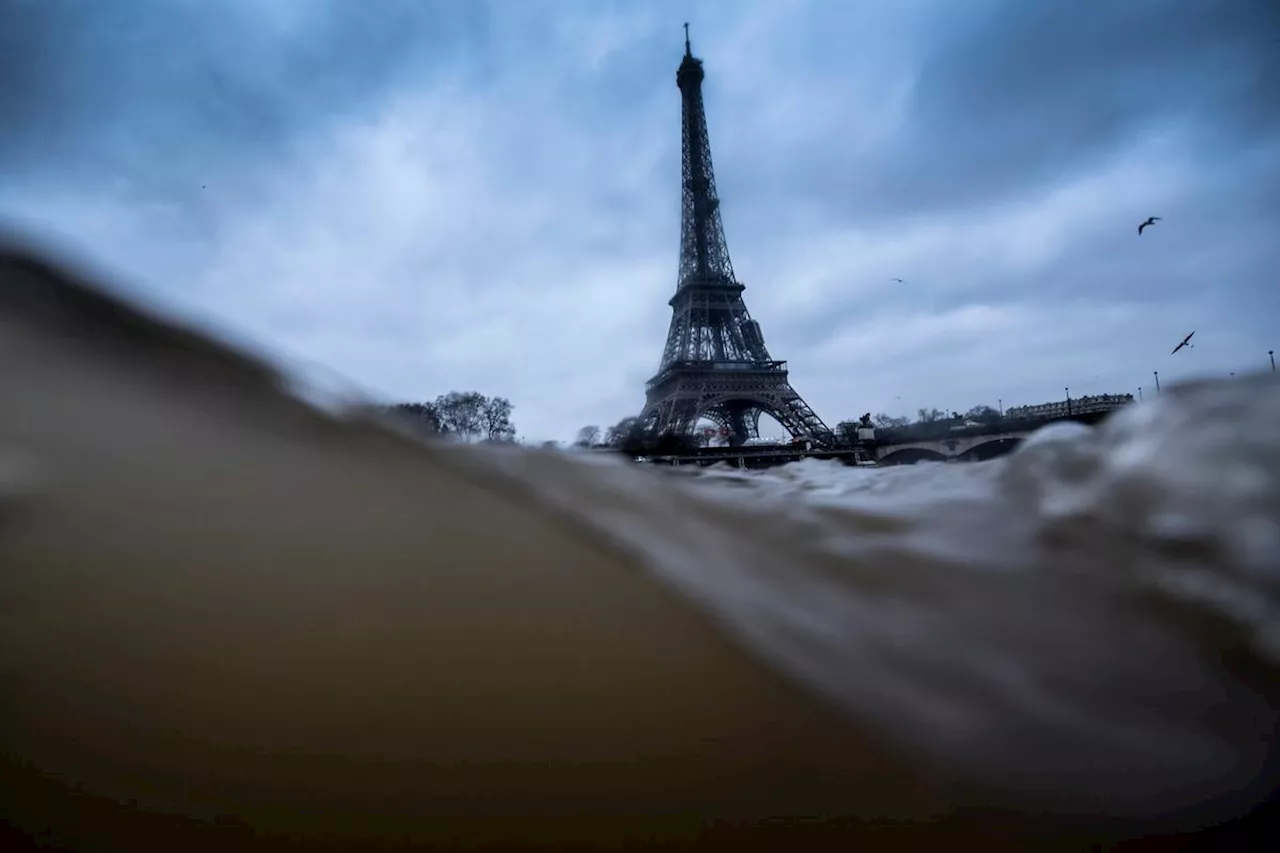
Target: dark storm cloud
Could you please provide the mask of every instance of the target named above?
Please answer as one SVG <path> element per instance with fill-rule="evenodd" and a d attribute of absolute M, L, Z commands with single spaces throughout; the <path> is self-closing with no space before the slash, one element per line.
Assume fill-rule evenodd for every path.
<path fill-rule="evenodd" d="M 100 3 L 65 0 L 11 0 L 0 7 L 0 171 L 11 175 L 56 160 L 65 177 L 82 181 L 114 171 L 163 183 L 165 174 L 206 173 L 234 161 L 239 168 L 280 155 L 312 126 L 377 106 L 376 98 L 402 74 L 454 60 L 464 39 L 477 37 L 488 13 L 484 4 L 428 4 L 399 0 L 371 3 L 328 3 L 321 14 L 293 0 L 278 0 L 271 15 L 247 14 L 245 5 L 157 0 Z"/>
<path fill-rule="evenodd" d="M 1058 3 L 1004 3 L 946 43 L 924 64 L 911 115 L 918 183 L 939 188 L 941 194 L 972 197 L 975 186 L 982 192 L 1027 190 L 1099 161 L 1144 132 L 1167 126 L 1214 128 L 1213 141 L 1248 146 L 1273 127 L 1280 107 L 1263 93 L 1262 79 L 1276 71 L 1275 24 L 1280 18 L 1270 0 L 1223 2 L 1216 0 L 1146 0 L 1109 4 Z"/>
<path fill-rule="evenodd" d="M 804 156 L 782 160 L 763 194 L 787 183 L 811 194 L 827 213 L 881 217 L 993 203 L 1006 196 L 1033 194 L 1046 185 L 1101 166 L 1145 133 L 1168 131 L 1190 133 L 1206 156 L 1236 157 L 1263 145 L 1273 145 L 1280 126 L 1280 48 L 1280 5 L 1270 0 L 1138 0 L 1114 3 L 992 1 L 949 4 L 938 9 L 916 69 L 901 128 L 874 151 L 845 152 L 814 138 Z M 852 114 L 830 132 L 855 137 L 866 117 Z"/>

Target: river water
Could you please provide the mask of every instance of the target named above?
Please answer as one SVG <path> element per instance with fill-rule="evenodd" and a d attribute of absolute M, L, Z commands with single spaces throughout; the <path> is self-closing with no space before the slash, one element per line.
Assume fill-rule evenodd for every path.
<path fill-rule="evenodd" d="M 1144 802 L 1185 805 L 1250 781 L 1275 731 L 1275 709 L 1258 691 L 1280 673 L 1280 384 L 1264 375 L 1245 380 L 1192 383 L 1121 411 L 1096 429 L 1071 423 L 1046 426 L 1009 456 L 987 462 L 867 469 L 814 459 L 756 472 L 725 466 L 651 470 L 596 456 L 509 452 L 487 459 L 531 491 L 593 526 L 642 560 L 654 577 L 710 613 L 746 648 L 888 738 L 991 775 L 1026 791 L 1077 791 L 1123 809 Z"/>
<path fill-rule="evenodd" d="M 316 408 L 297 399 L 271 371 L 217 343 L 141 315 L 94 286 L 10 254 L 0 282 L 0 749 L 5 811 L 22 801 L 31 826 L 66 828 L 83 797 L 34 792 L 50 778 L 143 811 L 232 814 L 266 834 L 348 810 L 318 833 L 372 833 L 369 815 L 527 813 L 737 815 L 876 815 L 992 803 L 1007 811 L 1188 828 L 1245 812 L 1275 785 L 1280 656 L 1280 384 L 1273 375 L 1187 384 L 1119 412 L 1097 428 L 1052 424 L 997 461 L 869 469 L 811 460 L 759 471 L 646 467 L 606 454 L 505 447 L 459 447 L 415 439 L 393 424 Z M 124 832 L 130 828 L 94 823 L 86 838 Z"/>

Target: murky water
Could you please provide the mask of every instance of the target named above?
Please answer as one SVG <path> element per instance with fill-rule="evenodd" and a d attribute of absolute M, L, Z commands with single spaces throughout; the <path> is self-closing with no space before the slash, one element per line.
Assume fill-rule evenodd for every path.
<path fill-rule="evenodd" d="M 1280 385 L 1272 375 L 1180 387 L 1121 412 L 1098 428 L 1053 426 L 995 462 L 870 470 L 812 461 L 761 471 L 646 468 L 603 454 L 441 446 L 404 436 L 388 425 L 316 411 L 289 395 L 271 373 L 211 343 L 139 317 L 19 255 L 7 255 L 0 284 L 0 734 L 5 811 L 86 842 L 127 850 L 154 827 L 83 802 L 134 803 L 133 813 L 231 817 L 265 838 L 406 839 L 448 818 L 451 832 L 489 837 L 536 815 L 564 837 L 678 836 L 719 817 L 748 822 L 794 815 L 914 819 L 986 808 L 1040 822 L 1039 833 L 1084 822 L 1185 829 L 1244 812 L 1274 785 L 1280 654 Z"/>
<path fill-rule="evenodd" d="M 512 453 L 493 460 L 530 490 L 598 529 L 643 561 L 653 575 L 708 611 L 747 648 L 799 682 L 836 700 L 852 718 L 903 745 L 980 771 L 1023 789 L 1080 793 L 1123 809 L 1141 802 L 1190 805 L 1230 778 L 1245 782 L 1260 738 L 1271 738 L 1274 708 L 1226 665 L 1241 654 L 1269 678 L 1280 671 L 1280 384 L 1265 375 L 1255 380 L 1188 385 L 1120 413 L 1098 429 L 1069 424 L 1047 426 L 1009 457 L 983 463 L 869 470 L 813 460 L 758 472 L 723 469 L 642 470 L 621 462 Z M 1239 709 L 1259 726 L 1218 726 L 1212 718 L 1225 708 Z"/>

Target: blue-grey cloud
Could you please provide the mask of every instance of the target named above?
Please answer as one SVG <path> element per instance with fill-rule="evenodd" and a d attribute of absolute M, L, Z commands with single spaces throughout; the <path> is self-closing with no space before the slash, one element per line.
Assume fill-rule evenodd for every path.
<path fill-rule="evenodd" d="M 293 0 L 97 3 L 15 0 L 0 7 L 0 215 L 37 231 L 61 235 L 117 271 L 142 295 L 296 362 L 320 363 L 387 397 L 419 398 L 467 387 L 510 396 L 527 437 L 568 437 L 581 422 L 609 422 L 638 409 L 666 333 L 678 238 L 679 97 L 673 82 L 685 19 L 707 64 L 706 102 L 731 254 L 774 354 L 790 360 L 795 384 L 828 422 L 867 411 L 1037 402 L 1062 392 L 1133 391 L 1159 369 L 1163 378 L 1262 366 L 1276 339 L 1280 165 L 1276 6 L 1266 0 L 1144 0 L 1107 6 L 1013 0 L 874 2 L 444 2 L 316 3 Z M 1166 352 L 1193 327 L 1200 346 L 1172 361 Z M 1152 213 L 1165 219 L 1138 239 L 1135 225 Z"/>
<path fill-rule="evenodd" d="M 488 9 L 484 4 L 426 4 L 392 0 L 377 4 L 328 4 L 322 8 L 296 2 L 207 4 L 164 0 L 139 0 L 118 4 L 18 0 L 5 6 L 0 42 L 0 78 L 6 81 L 0 100 L 0 119 L 9 129 L 0 145 L 7 166 L 39 166 L 55 160 L 78 181 L 92 180 L 92 171 L 108 168 L 137 172 L 147 168 L 157 189 L 176 190 L 170 177 L 192 178 L 224 165 L 284 156 L 309 130 L 338 118 L 360 116 L 379 103 L 381 94 L 418 72 L 417 83 L 430 84 L 430 70 L 454 66 L 467 41 L 483 39 Z"/>

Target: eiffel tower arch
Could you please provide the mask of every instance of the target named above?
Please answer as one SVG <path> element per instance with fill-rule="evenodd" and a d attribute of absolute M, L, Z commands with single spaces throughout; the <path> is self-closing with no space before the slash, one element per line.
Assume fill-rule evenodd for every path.
<path fill-rule="evenodd" d="M 688 434 L 702 418 L 729 430 L 731 444 L 759 437 L 759 417 L 766 413 L 794 435 L 829 444 L 834 435 L 791 386 L 786 363 L 770 356 L 759 323 L 751 317 L 742 296 L 745 287 L 735 277 L 723 228 L 713 170 L 701 87 L 704 76 L 702 61 L 692 55 L 686 23 L 685 54 L 675 76 L 682 100 L 682 214 L 679 273 L 676 292 L 669 302 L 674 312 L 658 372 L 646 385 L 646 403 L 639 420 L 644 432 L 651 436 Z"/>

